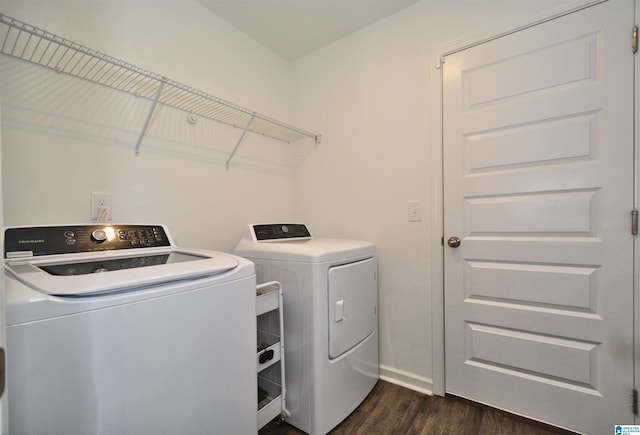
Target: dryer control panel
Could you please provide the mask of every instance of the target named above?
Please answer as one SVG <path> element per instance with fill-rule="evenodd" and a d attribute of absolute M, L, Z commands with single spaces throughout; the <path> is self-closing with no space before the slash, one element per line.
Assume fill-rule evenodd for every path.
<path fill-rule="evenodd" d="M 5 241 L 4 252 L 5 258 L 14 258 L 61 254 L 66 254 L 125 249 L 173 246 L 163 226 L 155 225 L 95 225 L 52 226 L 7 228 L 5 232 Z"/>
<path fill-rule="evenodd" d="M 305 224 L 260 224 L 258 225 L 253 225 L 252 228 L 256 241 L 270 241 L 287 239 L 310 239 L 311 235 Z"/>

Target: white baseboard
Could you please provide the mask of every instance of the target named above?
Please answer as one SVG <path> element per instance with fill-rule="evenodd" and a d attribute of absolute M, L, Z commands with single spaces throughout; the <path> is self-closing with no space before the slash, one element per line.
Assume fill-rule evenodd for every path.
<path fill-rule="evenodd" d="M 385 381 L 413 390 L 428 395 L 433 395 L 433 383 L 432 379 L 416 375 L 416 374 L 397 369 L 389 366 L 381 365 L 379 368 L 379 378 Z"/>

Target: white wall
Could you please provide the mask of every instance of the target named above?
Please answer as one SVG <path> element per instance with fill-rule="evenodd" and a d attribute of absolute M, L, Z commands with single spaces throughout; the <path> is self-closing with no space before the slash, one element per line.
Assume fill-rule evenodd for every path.
<path fill-rule="evenodd" d="M 431 125 L 431 78 L 435 65 L 430 57 L 434 51 L 480 34 L 487 36 L 486 29 L 527 21 L 547 10 L 575 3 L 570 1 L 440 0 L 425 0 L 358 33 L 306 56 L 295 63 L 295 100 L 299 123 L 308 125 L 323 134 L 323 143 L 304 163 L 295 176 L 294 211 L 297 220 L 309 223 L 316 235 L 361 238 L 375 242 L 379 251 L 381 373 L 384 378 L 424 392 L 433 391 L 433 367 L 432 316 L 432 292 L 440 290 L 431 288 L 431 255 L 433 235 L 439 240 L 441 229 L 432 225 L 434 194 L 431 155 L 437 144 L 431 142 L 432 130 L 438 125 Z M 422 201 L 423 222 L 407 222 L 407 203 L 411 200 Z"/>
<path fill-rule="evenodd" d="M 3 116 L 2 121 L 3 171 L 6 225 L 47 224 L 89 221 L 90 191 L 113 193 L 113 216 L 116 221 L 166 223 L 183 246 L 231 251 L 238 240 L 245 225 L 254 221 L 288 221 L 292 214 L 292 147 L 251 137 L 241 147 L 229 170 L 225 170 L 224 162 L 242 131 L 221 128 L 203 120 L 194 127 L 186 122 L 184 113 L 174 113 L 166 109 L 157 113 L 148 135 L 143 141 L 139 158 L 134 156 L 134 147 L 146 116 L 149 103 L 36 67 L 2 57 Z M 4 0 L 0 12 L 151 71 L 283 121 L 289 121 L 291 113 L 291 64 L 214 15 L 195 1 L 56 1 Z M 258 152 L 263 145 L 269 154 Z"/>

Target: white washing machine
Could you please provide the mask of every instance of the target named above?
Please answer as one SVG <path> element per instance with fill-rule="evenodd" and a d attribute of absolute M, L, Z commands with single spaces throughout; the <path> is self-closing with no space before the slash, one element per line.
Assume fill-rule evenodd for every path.
<path fill-rule="evenodd" d="M 376 384 L 379 373 L 378 338 L 378 297 L 376 252 L 374 244 L 357 240 L 313 238 L 304 224 L 267 224 L 248 226 L 234 253 L 255 262 L 258 282 L 280 281 L 283 289 L 286 383 L 286 407 L 291 416 L 286 419 L 292 425 L 312 435 L 327 433 L 349 415 L 366 397 Z"/>
<path fill-rule="evenodd" d="M 255 278 L 252 262 L 229 254 L 177 248 L 163 225 L 74 225 L 68 226 L 9 228 L 5 231 L 5 285 L 7 328 L 7 380 L 10 434 L 70 435 L 75 434 L 249 434 L 257 432 Z"/>

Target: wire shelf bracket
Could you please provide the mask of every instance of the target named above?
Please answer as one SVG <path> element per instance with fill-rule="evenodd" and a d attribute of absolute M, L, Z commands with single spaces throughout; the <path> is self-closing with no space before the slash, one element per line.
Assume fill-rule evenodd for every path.
<path fill-rule="evenodd" d="M 143 139 L 148 129 L 151 119 L 163 90 L 164 86 L 164 81 L 161 81 L 159 86 L 155 97 L 151 106 L 140 135 L 135 148 L 135 154 L 139 156 L 139 150 Z"/>
<path fill-rule="evenodd" d="M 313 140 L 316 145 L 320 144 L 321 136 L 266 116 L 185 85 L 53 34 L 0 13 L 0 53 L 117 90 L 151 101 L 151 107 L 135 147 L 135 155 L 139 154 L 141 144 L 147 131 L 156 106 L 160 104 L 184 111 L 190 116 L 198 116 L 234 127 L 243 131 L 226 164 L 227 169 L 239 146 L 247 133 L 253 133 L 291 144 L 303 140 Z"/>
<path fill-rule="evenodd" d="M 254 120 L 256 116 L 255 112 L 250 119 L 248 123 L 238 140 L 225 165 L 225 166 L 228 171 L 230 163 L 234 156 L 237 150 Z"/>

